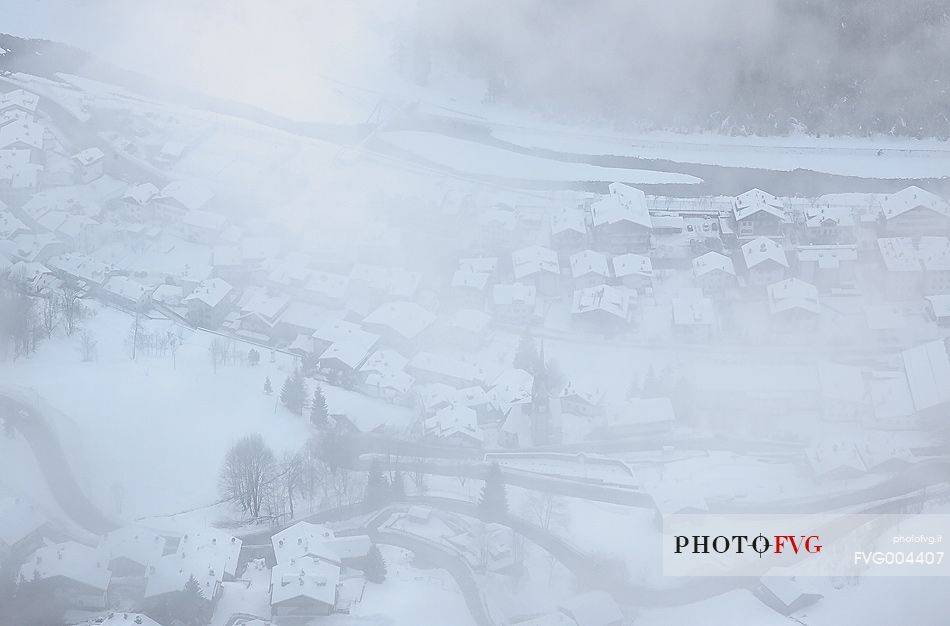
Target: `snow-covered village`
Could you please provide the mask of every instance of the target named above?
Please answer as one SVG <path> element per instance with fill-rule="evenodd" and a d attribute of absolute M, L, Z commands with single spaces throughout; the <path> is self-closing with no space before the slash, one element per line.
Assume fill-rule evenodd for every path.
<path fill-rule="evenodd" d="M 317 69 L 306 90 L 278 72 L 204 75 L 188 66 L 217 59 L 207 48 L 136 56 L 157 38 L 142 20 L 127 20 L 115 46 L 97 24 L 121 13 L 116 4 L 15 1 L 0 55 L 0 626 L 239 626 L 458 625 L 579 626 L 947 624 L 950 605 L 940 577 L 840 575 L 673 576 L 665 574 L 665 526 L 669 517 L 774 514 L 950 516 L 950 146 L 937 133 L 724 132 L 617 129 L 518 104 L 512 81 L 463 77 L 444 54 L 401 51 L 373 79 L 346 73 L 355 38 L 375 51 L 380 31 L 408 27 L 384 10 L 371 30 L 339 34 L 340 75 Z M 324 14 L 302 12 L 255 27 L 281 38 L 293 22 Z M 210 15 L 176 6 L 196 26 Z"/>

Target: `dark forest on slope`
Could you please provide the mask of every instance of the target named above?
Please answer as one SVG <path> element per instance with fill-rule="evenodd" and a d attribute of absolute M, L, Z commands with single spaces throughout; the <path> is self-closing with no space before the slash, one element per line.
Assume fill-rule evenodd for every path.
<path fill-rule="evenodd" d="M 562 119 L 605 121 L 621 127 L 644 126 L 687 130 L 704 129 L 739 134 L 782 134 L 800 129 L 813 134 L 864 135 L 880 133 L 921 137 L 950 138 L 948 90 L 950 83 L 950 1 L 942 0 L 540 0 L 428 0 L 416 47 L 427 57 L 443 59 L 466 74 L 489 80 L 489 98 L 534 109 Z"/>

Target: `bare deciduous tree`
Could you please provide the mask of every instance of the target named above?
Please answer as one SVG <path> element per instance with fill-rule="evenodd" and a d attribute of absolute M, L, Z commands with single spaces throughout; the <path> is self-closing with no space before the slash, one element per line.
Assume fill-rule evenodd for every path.
<path fill-rule="evenodd" d="M 268 448 L 260 434 L 252 434 L 244 437 L 234 444 L 226 454 L 219 478 L 219 488 L 222 498 L 236 502 L 253 520 L 259 520 L 264 504 L 268 501 L 276 472 L 274 453 Z"/>
<path fill-rule="evenodd" d="M 87 329 L 81 329 L 79 336 L 79 348 L 83 362 L 91 362 L 95 356 L 97 344 L 98 342 L 93 333 Z"/>

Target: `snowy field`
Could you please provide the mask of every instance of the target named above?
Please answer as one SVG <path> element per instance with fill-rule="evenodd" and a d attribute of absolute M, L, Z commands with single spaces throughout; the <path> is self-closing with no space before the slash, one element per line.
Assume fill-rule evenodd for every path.
<path fill-rule="evenodd" d="M 210 505 L 218 500 L 217 475 L 225 453 L 234 441 L 248 434 L 260 432 L 279 458 L 282 452 L 299 450 L 311 433 L 308 421 L 278 405 L 278 390 L 293 366 L 291 357 L 262 353 L 260 366 L 219 365 L 215 374 L 207 349 L 213 334 L 188 334 L 176 357 L 140 356 L 132 362 L 128 340 L 132 317 L 104 306 L 87 324 L 98 340 L 96 361 L 88 363 L 81 362 L 77 338 L 56 337 L 44 343 L 30 359 L 0 362 L 0 378 L 6 383 L 34 389 L 46 402 L 69 415 L 78 427 L 82 466 L 73 468 L 91 496 L 106 512 L 117 513 L 114 491 L 124 493 L 121 516 L 128 519 L 166 515 Z M 408 411 L 348 391 L 325 386 L 330 411 L 364 415 L 375 422 L 404 427 L 410 418 Z M 24 472 L 10 475 L 11 489 L 29 492 L 34 488 L 35 474 Z M 213 523 L 220 513 L 211 511 L 193 522 Z M 262 393 L 266 376 L 272 380 L 274 395 Z M 70 450 L 78 436 L 67 433 L 63 446 Z"/>

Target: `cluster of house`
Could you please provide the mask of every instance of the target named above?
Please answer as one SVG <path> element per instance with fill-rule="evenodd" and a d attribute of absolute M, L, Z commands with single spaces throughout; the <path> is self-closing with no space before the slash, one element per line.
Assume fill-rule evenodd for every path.
<path fill-rule="evenodd" d="M 103 536 L 94 547 L 71 540 L 53 540 L 48 537 L 58 534 L 34 505 L 22 497 L 0 498 L 0 565 L 17 567 L 17 584 L 37 584 L 75 613 L 96 614 L 96 623 L 153 624 L 149 621 L 137 621 L 139 612 L 148 612 L 185 588 L 190 579 L 196 581 L 205 599 L 214 605 L 231 583 L 242 584 L 250 577 L 259 578 L 261 572 L 269 577 L 265 592 L 270 606 L 270 618 L 278 624 L 285 620 L 315 617 L 348 610 L 348 603 L 359 595 L 348 591 L 347 587 L 362 586 L 362 571 L 372 544 L 367 535 L 336 536 L 330 528 L 302 521 L 271 536 L 273 554 L 253 559 L 238 538 L 209 528 L 179 537 L 168 536 L 137 526 L 122 527 Z"/>

